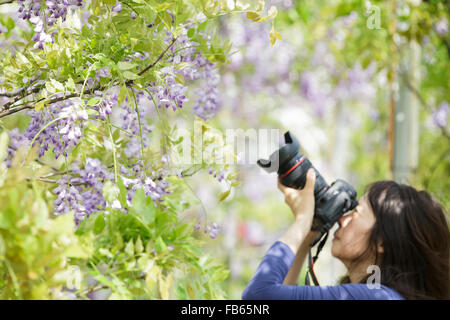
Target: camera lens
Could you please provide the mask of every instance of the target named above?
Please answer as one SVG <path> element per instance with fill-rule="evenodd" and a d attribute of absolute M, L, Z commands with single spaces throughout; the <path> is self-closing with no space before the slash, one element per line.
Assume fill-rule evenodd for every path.
<path fill-rule="evenodd" d="M 329 187 L 328 185 L 318 171 L 313 166 L 309 160 L 306 156 L 299 153 L 297 153 L 294 157 L 281 167 L 278 173 L 282 184 L 294 188 L 298 189 L 302 189 L 306 182 L 306 177 L 307 171 L 312 167 L 315 171 L 316 175 L 316 180 L 314 188 L 314 194 L 317 202 L 321 196 Z"/>

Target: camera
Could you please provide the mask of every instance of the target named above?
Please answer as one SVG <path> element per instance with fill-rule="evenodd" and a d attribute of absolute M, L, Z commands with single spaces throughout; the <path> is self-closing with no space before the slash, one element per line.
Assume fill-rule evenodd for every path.
<path fill-rule="evenodd" d="M 314 189 L 315 204 L 313 224 L 311 230 L 323 233 L 327 232 L 340 217 L 346 212 L 353 209 L 357 206 L 356 192 L 352 186 L 345 181 L 338 179 L 330 185 L 328 185 L 317 169 L 312 164 L 307 157 L 299 152 L 300 145 L 296 138 L 287 131 L 284 135 L 284 143 L 279 149 L 271 154 L 268 160 L 264 159 L 259 159 L 256 163 L 267 172 L 277 172 L 279 178 L 281 183 L 286 186 L 298 189 L 302 189 L 306 182 L 306 175 L 309 168 L 315 169 L 316 179 Z"/>

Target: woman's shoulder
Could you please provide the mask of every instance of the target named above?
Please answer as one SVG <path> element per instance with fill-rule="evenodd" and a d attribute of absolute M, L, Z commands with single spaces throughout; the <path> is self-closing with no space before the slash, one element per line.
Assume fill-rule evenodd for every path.
<path fill-rule="evenodd" d="M 350 283 L 346 284 L 341 284 L 334 287 L 339 288 L 341 292 L 341 295 L 346 295 L 350 298 L 356 299 L 377 300 L 405 300 L 398 292 L 391 288 L 384 285 L 378 284 L 359 284 Z"/>

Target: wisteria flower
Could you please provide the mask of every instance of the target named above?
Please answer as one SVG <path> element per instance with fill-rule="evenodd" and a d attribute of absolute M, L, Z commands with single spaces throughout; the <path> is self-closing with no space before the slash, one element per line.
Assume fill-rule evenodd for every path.
<path fill-rule="evenodd" d="M 446 18 L 444 18 L 439 21 L 439 22 L 436 23 L 435 28 L 436 32 L 441 36 L 443 36 L 447 34 L 448 32 L 448 22 Z"/>
<path fill-rule="evenodd" d="M 446 127 L 447 123 L 448 116 L 449 110 L 449 104 L 446 102 L 442 102 L 438 107 L 436 111 L 432 114 L 433 123 L 438 127 Z"/>

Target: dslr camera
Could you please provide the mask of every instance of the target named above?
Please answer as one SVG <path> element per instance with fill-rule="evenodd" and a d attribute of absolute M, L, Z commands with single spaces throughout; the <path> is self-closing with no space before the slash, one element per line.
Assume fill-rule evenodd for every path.
<path fill-rule="evenodd" d="M 268 160 L 264 159 L 258 159 L 257 164 L 269 173 L 276 171 L 281 183 L 286 186 L 298 189 L 302 189 L 306 182 L 306 174 L 309 168 L 314 168 L 316 176 L 314 188 L 315 205 L 313 222 L 311 230 L 326 233 L 341 216 L 346 212 L 353 209 L 357 206 L 356 192 L 350 184 L 344 181 L 339 179 L 328 185 L 317 169 L 312 164 L 307 157 L 299 152 L 299 143 L 296 138 L 287 131 L 284 135 L 284 144 L 276 151 L 271 154 Z"/>

